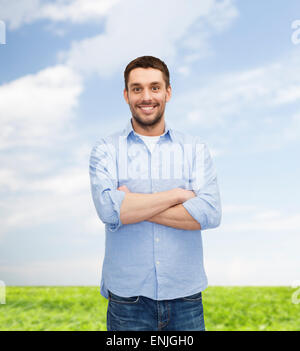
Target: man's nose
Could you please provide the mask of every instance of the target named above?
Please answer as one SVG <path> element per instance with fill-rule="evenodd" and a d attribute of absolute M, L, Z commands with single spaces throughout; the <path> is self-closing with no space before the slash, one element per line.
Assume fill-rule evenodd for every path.
<path fill-rule="evenodd" d="M 151 93 L 149 89 L 144 89 L 143 92 L 143 100 L 151 100 Z"/>

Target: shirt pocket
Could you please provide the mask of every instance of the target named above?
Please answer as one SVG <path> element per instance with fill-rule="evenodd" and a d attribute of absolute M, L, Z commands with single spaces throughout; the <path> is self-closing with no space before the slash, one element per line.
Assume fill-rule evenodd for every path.
<path fill-rule="evenodd" d="M 182 298 L 183 301 L 189 301 L 191 302 L 202 301 L 202 294 L 203 293 L 199 292 L 198 293 L 187 296 Z"/>

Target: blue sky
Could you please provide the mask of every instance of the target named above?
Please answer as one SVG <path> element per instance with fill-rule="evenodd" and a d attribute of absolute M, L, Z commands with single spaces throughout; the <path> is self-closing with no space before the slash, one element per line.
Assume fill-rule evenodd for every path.
<path fill-rule="evenodd" d="M 64 0 L 50 1 L 33 0 L 15 1 L 0 0 L 0 19 L 6 23 L 6 45 L 0 45 L 0 249 L 0 279 L 8 285 L 99 285 L 104 249 L 104 226 L 97 217 L 90 194 L 88 164 L 90 150 L 97 140 L 123 127 L 131 116 L 122 95 L 124 67 L 135 57 L 148 54 L 162 58 L 169 66 L 173 96 L 167 105 L 165 117 L 174 128 L 202 137 L 210 148 L 217 169 L 223 208 L 223 219 L 220 228 L 203 231 L 205 267 L 210 285 L 290 285 L 300 279 L 300 201 L 299 172 L 300 126 L 300 46 L 291 41 L 293 21 L 300 19 L 300 5 L 298 1 L 243 1 L 223 0 L 144 2 L 135 0 L 121 1 Z"/>

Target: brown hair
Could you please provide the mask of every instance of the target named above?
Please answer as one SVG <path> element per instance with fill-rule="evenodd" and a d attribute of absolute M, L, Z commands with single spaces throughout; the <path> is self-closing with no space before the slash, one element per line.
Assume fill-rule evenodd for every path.
<path fill-rule="evenodd" d="M 167 65 L 161 60 L 155 57 L 151 56 L 142 56 L 135 59 L 128 64 L 124 72 L 125 87 L 128 92 L 128 80 L 130 71 L 136 68 L 152 68 L 160 70 L 163 74 L 164 80 L 165 80 L 166 88 L 168 88 L 170 84 L 170 80 L 169 71 Z"/>

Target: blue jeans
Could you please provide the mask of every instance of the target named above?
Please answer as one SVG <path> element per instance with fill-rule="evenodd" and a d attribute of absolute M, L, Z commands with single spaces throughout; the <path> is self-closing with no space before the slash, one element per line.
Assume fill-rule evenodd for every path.
<path fill-rule="evenodd" d="M 109 300 L 107 312 L 107 331 L 204 331 L 205 327 L 201 292 L 185 297 L 169 300 L 153 300 L 143 296 L 123 297 L 116 295 L 109 290 Z"/>

